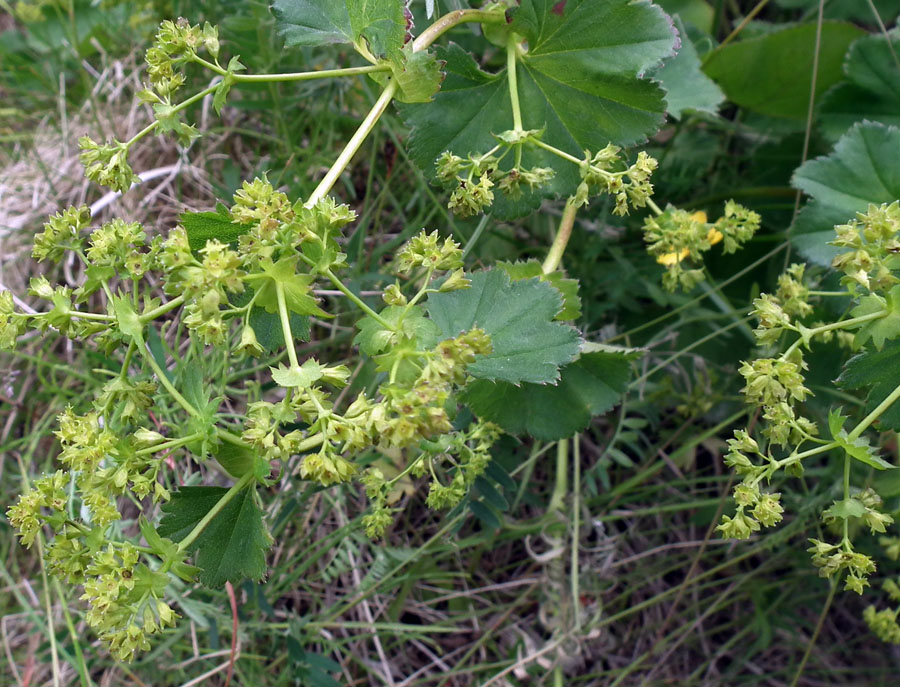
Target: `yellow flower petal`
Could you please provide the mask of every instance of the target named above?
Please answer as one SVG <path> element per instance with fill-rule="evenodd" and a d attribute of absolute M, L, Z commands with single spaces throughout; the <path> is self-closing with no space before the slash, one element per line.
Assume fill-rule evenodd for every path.
<path fill-rule="evenodd" d="M 707 223 L 707 214 L 703 211 L 697 211 L 690 215 L 690 219 L 697 222 L 703 223 Z"/>
<path fill-rule="evenodd" d="M 711 246 L 719 242 L 723 240 L 723 234 L 719 231 L 713 227 L 709 229 L 707 238 Z"/>
<path fill-rule="evenodd" d="M 684 260 L 689 256 L 690 252 L 687 248 L 683 248 L 679 254 L 671 253 L 663 254 L 656 259 L 658 263 L 665 266 L 671 266 Z"/>

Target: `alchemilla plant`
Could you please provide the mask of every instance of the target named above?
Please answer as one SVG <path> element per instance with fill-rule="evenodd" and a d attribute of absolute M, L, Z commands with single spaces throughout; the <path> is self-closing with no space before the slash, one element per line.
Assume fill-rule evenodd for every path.
<path fill-rule="evenodd" d="M 408 475 L 427 478 L 426 505 L 437 510 L 457 509 L 490 462 L 492 446 L 504 432 L 551 442 L 570 438 L 620 401 L 639 351 L 586 341 L 575 325 L 580 316 L 579 284 L 560 268 L 579 213 L 602 205 L 618 216 L 640 215 L 648 251 L 660 266 L 665 290 L 691 290 L 707 278 L 704 253 L 739 251 L 761 227 L 759 214 L 729 199 L 714 222 L 703 212 L 654 201 L 655 159 L 640 147 L 660 129 L 672 94 L 694 88 L 659 66 L 676 58 L 680 40 L 671 19 L 655 4 L 631 0 L 503 1 L 450 12 L 417 33 L 404 1 L 275 1 L 274 9 L 286 46 L 348 45 L 364 66 L 283 74 L 250 74 L 211 25 L 164 20 L 146 57 L 146 87 L 139 96 L 154 111 L 154 121 L 128 141 L 80 139 L 81 159 L 89 180 L 125 194 L 137 180 L 128 151 L 152 133 L 172 133 L 184 147 L 203 134 L 189 120 L 190 107 L 208 97 L 220 113 L 232 91 L 246 84 L 338 78 L 371 78 L 381 89 L 373 107 L 308 198 L 290 198 L 263 175 L 243 182 L 230 201 L 209 212 L 184 213 L 178 226 L 161 233 L 118 219 L 100 222 L 84 207 L 67 208 L 50 217 L 32 247 L 37 261 L 81 263 L 84 278 L 75 289 L 35 277 L 29 292 L 47 305 L 35 314 L 16 309 L 11 293 L 0 293 L 0 346 L 11 349 L 27 330 L 51 331 L 120 361 L 90 407 L 69 407 L 57 417 L 58 470 L 33 481 L 6 513 L 26 547 L 40 540 L 50 574 L 82 588 L 87 621 L 116 657 L 130 661 L 180 616 L 172 589 L 195 581 L 212 587 L 264 576 L 270 539 L 264 515 L 268 488 L 289 488 L 293 477 L 322 486 L 358 483 L 371 504 L 362 521 L 366 534 L 379 539 L 395 524 L 393 491 Z M 833 267 L 843 275 L 841 292 L 816 291 L 818 275 L 795 263 L 754 305 L 760 356 L 741 364 L 745 396 L 762 421 L 735 433 L 726 460 L 742 481 L 733 489 L 736 508 L 718 527 L 725 536 L 743 539 L 789 515 L 769 484 L 780 470 L 797 477 L 812 456 L 840 454 L 844 467 L 841 495 L 822 514 L 828 535 L 811 541 L 812 561 L 822 574 L 861 594 L 876 564 L 853 543 L 860 526 L 882 535 L 888 551 L 900 552 L 876 490 L 856 478 L 854 467 L 892 468 L 866 436 L 873 424 L 886 421 L 900 388 L 885 390 L 877 370 L 898 334 L 900 210 L 897 203 L 873 206 L 836 230 Z M 334 186 L 392 102 L 410 128 L 409 156 L 449 194 L 449 210 L 460 216 L 503 221 L 536 213 L 549 198 L 564 201 L 558 228 L 544 259 L 467 271 L 468 247 L 427 228 L 416 234 L 385 265 L 381 303 L 363 299 L 347 282 L 346 234 L 357 218 Z M 855 424 L 837 407 L 824 427 L 804 414 L 806 350 L 835 337 L 857 352 L 840 377 L 849 389 L 876 385 L 868 415 Z M 351 361 L 322 359 L 307 345 L 322 323 L 347 305 L 355 315 L 355 346 L 379 373 L 374 389 L 357 388 Z M 166 459 L 175 452 L 220 473 L 229 486 L 174 486 Z M 485 53 L 501 54 L 491 71 L 455 42 L 437 45 L 444 34 L 464 24 L 474 25 Z M 871 608 L 865 618 L 882 639 L 898 640 L 897 612 Z M 561 401 L 576 378 L 603 381 L 583 390 L 575 409 Z M 845 315 L 825 322 L 817 301 L 846 298 Z M 215 77 L 210 86 L 183 98 L 190 69 Z M 323 286 L 342 296 L 324 302 L 316 293 Z M 692 78 L 707 78 L 689 63 Z"/>

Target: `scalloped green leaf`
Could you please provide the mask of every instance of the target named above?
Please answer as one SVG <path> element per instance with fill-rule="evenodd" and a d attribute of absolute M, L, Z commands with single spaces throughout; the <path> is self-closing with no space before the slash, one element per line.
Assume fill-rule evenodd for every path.
<path fill-rule="evenodd" d="M 548 274 L 543 273 L 541 263 L 533 259 L 525 262 L 514 262 L 503 261 L 497 262 L 496 266 L 506 272 L 513 281 L 535 277 L 550 284 L 560 292 L 564 300 L 564 305 L 555 318 L 560 321 L 577 320 L 581 315 L 581 300 L 578 292 L 579 284 L 577 280 L 566 278 L 563 272 L 559 271 Z"/>
<path fill-rule="evenodd" d="M 525 0 L 511 12 L 510 29 L 527 40 L 527 52 L 518 59 L 517 76 L 523 128 L 543 130 L 543 141 L 580 158 L 585 149 L 599 150 L 611 142 L 624 146 L 643 141 L 656 132 L 664 120 L 665 106 L 664 91 L 658 84 L 641 76 L 673 53 L 676 35 L 666 14 L 650 2 L 627 0 L 569 0 L 562 4 L 551 0 Z M 497 144 L 494 136 L 514 127 L 505 68 L 494 74 L 483 71 L 472 57 L 458 45 L 437 49 L 437 57 L 446 61 L 444 85 L 431 103 L 406 107 L 400 110 L 411 129 L 410 154 L 422 169 L 433 174 L 435 159 L 446 150 L 462 156 L 485 152 Z M 577 168 L 540 149 L 526 145 L 522 165 L 553 167 L 558 175 L 543 189 L 546 195 L 573 193 L 579 179 Z M 526 194 L 522 200 L 510 201 L 495 189 L 494 216 L 503 217 L 519 216 L 540 204 L 540 194 Z M 501 166 L 514 163 L 506 158 Z"/>
<path fill-rule="evenodd" d="M 713 53 L 704 64 L 704 70 L 724 91 L 729 100 L 747 109 L 767 115 L 802 121 L 808 114 L 811 78 L 814 62 L 817 58 L 816 98 L 842 79 L 842 62 L 850 44 L 865 33 L 849 23 L 828 21 L 823 23 L 820 48 L 816 50 L 817 28 L 815 22 L 791 26 L 754 38 L 731 43 Z"/>
<path fill-rule="evenodd" d="M 702 71 L 699 57 L 696 49 L 679 17 L 673 17 L 680 39 L 680 46 L 676 55 L 666 60 L 661 67 L 651 74 L 662 83 L 666 91 L 667 112 L 674 120 L 679 120 L 685 112 L 706 112 L 710 114 L 716 114 L 725 97 L 720 87 Z"/>
<path fill-rule="evenodd" d="M 301 315 L 314 315 L 327 318 L 334 317 L 318 307 L 316 297 L 311 294 L 311 286 L 315 278 L 314 275 L 296 272 L 298 257 L 280 259 L 274 263 L 262 263 L 262 272 L 249 274 L 245 277 L 245 281 L 255 289 L 255 305 L 264 308 L 267 313 L 279 313 L 277 290 L 278 284 L 283 288 L 286 307 L 289 312 Z"/>
<path fill-rule="evenodd" d="M 272 7 L 277 19 L 277 28 L 288 47 L 299 46 L 315 46 L 346 43 L 357 46 L 364 42 L 366 48 L 376 57 L 383 57 L 393 54 L 402 48 L 407 37 L 408 21 L 405 3 L 401 0 L 346 0 L 342 2 L 331 0 L 275 0 Z"/>
<path fill-rule="evenodd" d="M 496 423 L 508 432 L 515 434 L 528 434 L 543 441 L 552 441 L 570 437 L 588 426 L 592 417 L 606 412 L 618 404 L 632 376 L 631 361 L 640 355 L 639 351 L 608 347 L 583 353 L 577 360 L 562 368 L 560 381 L 555 385 L 525 384 L 518 386 L 505 382 L 476 381 L 467 386 L 462 399 L 480 418 Z"/>
<path fill-rule="evenodd" d="M 504 271 L 497 269 L 468 275 L 471 281 L 471 288 L 452 292 L 432 294 L 426 304 L 430 317 L 440 330 L 443 338 L 452 338 L 463 332 L 479 327 L 491 336 L 493 353 L 478 357 L 468 368 L 469 373 L 480 379 L 505 381 L 514 384 L 523 382 L 544 383 L 558 379 L 559 367 L 573 360 L 578 355 L 581 339 L 575 328 L 553 321 L 563 302 L 560 292 L 549 284 L 535 279 L 512 281 Z"/>
<path fill-rule="evenodd" d="M 900 145 L 900 129 L 875 123 L 865 122 L 853 126 L 838 142 L 831 154 L 805 163 L 796 170 L 792 178 L 792 185 L 812 197 L 798 215 L 791 230 L 793 244 L 806 259 L 822 265 L 829 265 L 839 249 L 826 244 L 835 237 L 833 227 L 854 218 L 857 212 L 864 212 L 871 202 L 875 205 L 900 199 L 900 160 L 897 155 Z"/>
<path fill-rule="evenodd" d="M 868 389 L 865 411 L 866 415 L 873 411 L 894 389 L 900 376 L 900 340 L 887 341 L 882 351 L 863 351 L 848 360 L 835 383 L 843 389 Z M 878 427 L 884 430 L 900 431 L 900 402 L 889 407 L 877 420 Z"/>
<path fill-rule="evenodd" d="M 265 553 L 272 542 L 263 522 L 262 512 L 255 500 L 255 487 L 251 486 L 243 489 L 226 504 L 188 548 L 194 555 L 196 565 L 202 569 L 198 580 L 210 588 L 220 588 L 227 581 L 237 583 L 244 579 L 261 580 L 265 573 Z M 163 516 L 157 530 L 159 535 L 177 542 L 185 538 L 219 501 L 228 490 L 224 488 L 203 486 L 199 487 L 182 487 L 173 493 L 171 500 L 162 506 Z"/>
<path fill-rule="evenodd" d="M 836 140 L 855 123 L 865 120 L 894 125 L 900 124 L 900 74 L 896 56 L 900 51 L 900 32 L 895 29 L 886 36 L 881 34 L 866 36 L 855 41 L 848 51 L 844 66 L 848 81 L 837 85 L 825 95 L 820 110 L 821 129 L 830 139 Z"/>

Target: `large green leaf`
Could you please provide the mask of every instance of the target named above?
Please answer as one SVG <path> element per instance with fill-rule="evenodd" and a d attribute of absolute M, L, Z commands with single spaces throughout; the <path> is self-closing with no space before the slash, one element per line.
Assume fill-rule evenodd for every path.
<path fill-rule="evenodd" d="M 522 382 L 545 383 L 558 379 L 560 366 L 570 362 L 578 353 L 581 338 L 573 327 L 553 321 L 563 304 L 560 292 L 548 283 L 533 279 L 510 282 L 509 276 L 501 269 L 470 274 L 471 287 L 460 291 L 432 294 L 427 301 L 426 307 L 434 323 L 439 327 L 444 338 L 451 338 L 475 328 L 481 328 L 491 336 L 492 354 L 480 357 L 467 368 L 473 376 L 481 379 L 506 381 L 515 384 Z"/>
<path fill-rule="evenodd" d="M 807 162 L 795 171 L 791 184 L 813 197 L 798 215 L 792 229 L 793 243 L 804 257 L 819 264 L 828 265 L 839 250 L 826 244 L 834 238 L 833 227 L 853 219 L 856 213 L 865 211 L 870 203 L 879 204 L 900 199 L 900 161 L 896 152 L 900 149 L 900 129 L 879 124 L 864 122 L 853 127 L 838 141 L 833 152 L 826 156 Z"/>
<path fill-rule="evenodd" d="M 562 321 L 577 320 L 581 315 L 581 300 L 578 293 L 579 285 L 578 280 L 566 278 L 563 272 L 558 271 L 547 274 L 543 273 L 541 262 L 533 259 L 525 262 L 518 262 L 498 261 L 496 266 L 506 272 L 513 281 L 522 279 L 537 278 L 550 284 L 560 292 L 563 297 L 564 304 L 562 309 L 557 314 L 555 319 Z"/>
<path fill-rule="evenodd" d="M 199 578 L 204 585 L 215 588 L 223 586 L 226 581 L 236 583 L 245 578 L 261 580 L 265 573 L 265 553 L 271 542 L 262 519 L 262 513 L 255 500 L 255 486 L 243 489 L 226 504 L 188 548 L 195 553 L 195 563 L 202 569 Z M 203 486 L 199 487 L 183 487 L 174 492 L 170 501 L 161 507 L 164 514 L 158 528 L 159 535 L 177 541 L 184 539 L 218 502 L 228 490 L 224 488 Z"/>
<path fill-rule="evenodd" d="M 675 16 L 674 20 L 680 36 L 680 48 L 675 56 L 666 60 L 662 66 L 653 73 L 654 77 L 660 80 L 665 88 L 668 114 L 677 120 L 687 111 L 699 111 L 715 114 L 725 97 L 718 85 L 701 71 L 701 64 L 697 51 L 680 18 Z"/>
<path fill-rule="evenodd" d="M 865 411 L 867 415 L 892 392 L 900 381 L 900 340 L 887 341 L 882 351 L 865 351 L 854 356 L 845 365 L 835 383 L 846 389 L 868 389 Z M 877 420 L 879 428 L 900 431 L 900 403 L 890 406 Z"/>
<path fill-rule="evenodd" d="M 676 36 L 666 15 L 650 2 L 626 0 L 569 0 L 563 4 L 550 0 L 525 0 L 513 11 L 510 29 L 527 40 L 528 51 L 518 59 L 517 73 L 523 129 L 543 130 L 543 141 L 580 157 L 585 149 L 599 150 L 611 142 L 624 145 L 640 142 L 657 131 L 665 115 L 664 91 L 654 82 L 639 77 L 672 54 Z M 445 61 L 446 79 L 432 102 L 403 108 L 404 117 L 413 130 L 410 141 L 411 156 L 425 170 L 433 173 L 435 159 L 446 150 L 462 156 L 489 151 L 497 142 L 495 135 L 514 128 L 506 69 L 495 74 L 487 73 L 460 47 L 453 44 L 437 53 Z M 544 190 L 550 194 L 572 194 L 579 178 L 576 167 L 532 146 L 524 151 L 523 166 L 549 166 L 557 169 L 557 176 Z M 526 212 L 541 202 L 538 196 L 505 206 L 500 193 L 495 193 L 495 216 L 510 216 Z"/>
<path fill-rule="evenodd" d="M 275 0 L 272 7 L 278 20 L 278 28 L 287 46 L 314 46 L 344 43 L 359 45 L 363 40 L 368 50 L 377 58 L 398 52 L 405 42 L 407 30 L 407 19 L 404 0 Z"/>
<path fill-rule="evenodd" d="M 826 135 L 833 140 L 838 138 L 851 126 L 857 122 L 865 120 L 894 125 L 900 124 L 900 65 L 897 61 L 897 55 L 900 50 L 900 35 L 895 29 L 888 36 L 880 35 L 866 36 L 855 41 L 850 48 L 844 66 L 849 81 L 837 85 L 826 94 L 822 102 L 820 116 L 821 126 Z"/>
<path fill-rule="evenodd" d="M 807 116 L 809 106 L 811 77 L 816 53 L 816 24 L 808 23 L 779 30 L 760 37 L 729 44 L 713 54 L 705 64 L 704 71 L 721 86 L 729 100 L 743 107 L 766 115 L 801 120 Z M 847 47 L 864 32 L 848 23 L 829 21 L 823 23 L 815 92 L 817 98 L 843 77 L 841 67 Z"/>
<path fill-rule="evenodd" d="M 518 386 L 505 382 L 476 381 L 467 386 L 462 399 L 480 418 L 496 423 L 508 432 L 516 434 L 528 434 L 540 440 L 551 441 L 571 436 L 587 427 L 592 417 L 608 411 L 618 403 L 631 377 L 631 362 L 640 352 L 607 348 L 582 354 L 577 360 L 562 368 L 560 380 L 556 385 L 526 384 Z"/>

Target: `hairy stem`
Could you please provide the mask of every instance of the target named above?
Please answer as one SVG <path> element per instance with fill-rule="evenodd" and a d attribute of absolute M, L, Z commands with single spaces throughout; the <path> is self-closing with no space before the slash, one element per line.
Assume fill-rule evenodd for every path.
<path fill-rule="evenodd" d="M 231 77 L 234 83 L 258 83 L 304 81 L 327 78 L 333 78 L 391 71 L 390 65 L 385 64 L 356 67 L 288 73 L 266 74 L 248 74 L 232 73 Z M 224 76 L 229 73 L 226 69 L 195 55 L 193 61 L 218 74 Z"/>
<path fill-rule="evenodd" d="M 507 71 L 510 102 L 512 110 L 514 128 L 517 132 L 523 130 L 523 128 L 517 83 L 517 42 L 515 34 L 511 32 L 508 37 L 506 49 L 507 55 Z"/>
<path fill-rule="evenodd" d="M 299 367 L 298 359 L 291 330 L 288 310 L 286 304 L 283 284 L 280 282 L 276 282 L 276 293 L 280 318 L 284 341 L 287 351 L 289 361 L 292 368 Z"/>
<path fill-rule="evenodd" d="M 138 317 L 142 324 L 150 321 L 178 307 L 183 304 L 185 300 L 185 296 L 183 294 L 176 297 L 164 304 Z"/>
<path fill-rule="evenodd" d="M 172 107 L 171 114 L 177 113 L 207 96 L 215 92 L 218 87 L 218 83 L 201 91 L 175 106 Z M 128 141 L 124 144 L 126 148 L 130 147 L 135 143 L 156 129 L 159 124 L 159 120 L 157 119 L 136 134 Z"/>
<path fill-rule="evenodd" d="M 398 88 L 396 81 L 391 80 L 382 92 L 377 101 L 319 184 L 305 203 L 306 207 L 312 207 L 328 194 L 364 141 L 374 128 L 377 122 L 390 103 Z"/>
<path fill-rule="evenodd" d="M 379 315 L 347 287 L 343 283 L 330 269 L 323 271 L 323 275 L 327 278 L 349 299 L 368 315 L 386 329 L 393 332 L 396 328 Z"/>
<path fill-rule="evenodd" d="M 199 411 L 193 407 L 175 387 L 171 382 L 168 377 L 152 355 L 143 344 L 138 344 L 137 349 L 155 374 L 162 385 L 182 408 L 193 417 L 199 416 Z"/>
<path fill-rule="evenodd" d="M 554 241 L 542 266 L 542 270 L 543 274 L 548 274 L 554 272 L 559 266 L 571 235 L 574 225 L 577 208 L 573 198 L 569 198 L 566 203 Z"/>
<path fill-rule="evenodd" d="M 448 30 L 462 23 L 506 23 L 505 11 L 488 11 L 472 9 L 456 10 L 448 13 L 439 18 L 416 38 L 413 43 L 413 51 L 417 52 L 426 49 Z"/>

